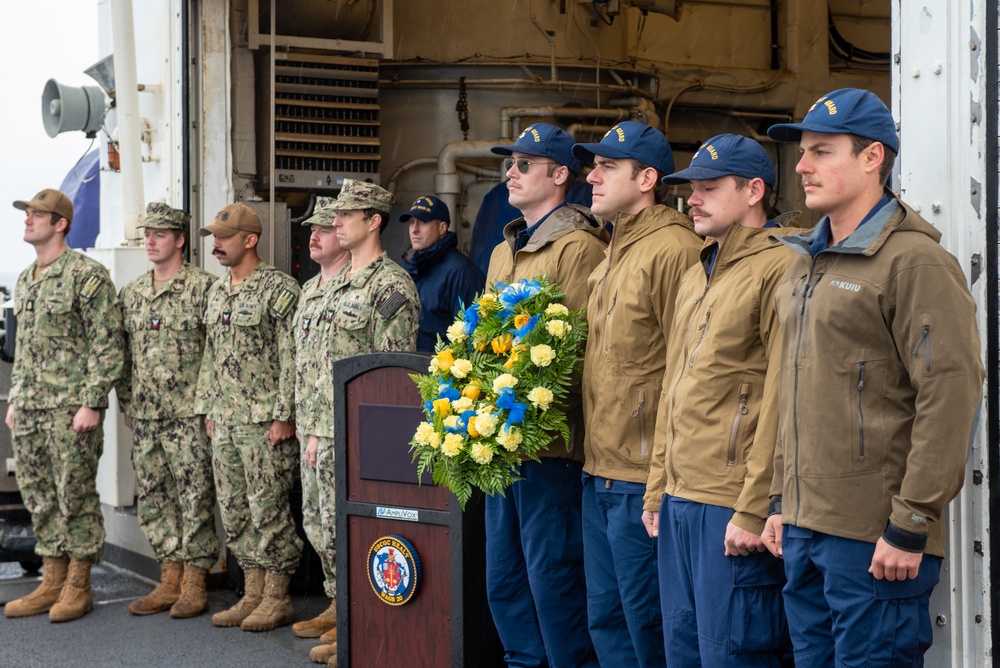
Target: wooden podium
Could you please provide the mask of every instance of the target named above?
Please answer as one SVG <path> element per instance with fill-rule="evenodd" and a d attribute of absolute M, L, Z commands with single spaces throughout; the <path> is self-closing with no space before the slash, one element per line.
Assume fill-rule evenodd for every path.
<path fill-rule="evenodd" d="M 336 535 L 337 572 L 338 665 L 342 668 L 417 666 L 428 667 L 502 667 L 503 652 L 486 601 L 484 496 L 475 494 L 463 511 L 449 489 L 433 485 L 428 472 L 419 485 L 409 443 L 418 424 L 424 419 L 420 396 L 408 373 L 427 373 L 429 356 L 409 353 L 378 353 L 348 358 L 334 363 L 335 411 Z"/>

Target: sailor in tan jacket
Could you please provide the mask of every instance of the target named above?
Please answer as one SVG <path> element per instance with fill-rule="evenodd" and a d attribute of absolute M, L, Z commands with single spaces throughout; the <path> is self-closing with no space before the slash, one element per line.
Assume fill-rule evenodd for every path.
<path fill-rule="evenodd" d="M 573 437 L 568 445 L 559 440 L 540 454 L 541 461 L 525 461 L 518 470 L 521 478 L 502 495 L 486 497 L 486 571 L 488 600 L 505 652 L 505 661 L 512 666 L 599 666 L 588 632 L 581 532 L 582 423 L 578 388 L 571 388 L 566 412 Z M 493 250 L 487 274 L 487 285 L 546 275 L 565 292 L 563 303 L 572 310 L 586 308 L 586 278 L 602 258 L 608 233 L 586 208 L 566 204 L 565 197 L 581 166 L 572 153 L 573 138 L 552 124 L 538 123 L 525 128 L 512 146 L 496 146 L 492 152 L 505 157 L 509 202 L 524 214 L 504 227 L 504 241 Z"/>
<path fill-rule="evenodd" d="M 643 516 L 648 528 L 659 541 L 659 574 L 667 655 L 670 667 L 780 666 L 784 649 L 789 645 L 781 599 L 782 563 L 768 552 L 759 536 L 765 525 L 777 423 L 776 358 L 781 339 L 771 301 L 793 254 L 770 237 L 778 222 L 767 219 L 766 209 L 776 177 L 769 156 L 756 140 L 725 133 L 710 139 L 697 150 L 689 168 L 665 177 L 668 184 L 691 182 L 692 194 L 688 200 L 696 231 L 706 236 L 699 263 L 685 274 L 678 293 Z"/>
<path fill-rule="evenodd" d="M 659 181 L 674 170 L 673 153 L 663 133 L 638 121 L 625 121 L 613 127 L 599 143 L 574 145 L 574 155 L 595 165 L 587 179 L 593 186 L 593 213 L 614 223 L 613 237 L 605 258 L 589 276 L 588 331 L 583 383 L 585 425 L 583 492 L 583 536 L 590 633 L 602 666 L 665 666 L 662 619 L 655 571 L 650 568 L 657 560 L 656 543 L 642 526 L 641 512 L 668 339 L 671 334 L 675 298 L 681 276 L 696 261 L 701 242 L 689 217 L 663 204 L 669 187 Z"/>
<path fill-rule="evenodd" d="M 883 187 L 899 147 L 893 119 L 885 105 L 869 91 L 842 88 L 818 99 L 801 123 L 774 125 L 767 133 L 776 140 L 798 142 L 802 153 L 796 171 L 801 175 L 808 208 L 827 214 L 811 232 L 779 239 L 797 253 L 774 300 L 783 335 L 782 366 L 779 383 L 780 419 L 776 442 L 772 508 L 763 537 L 776 554 L 783 554 L 788 583 L 784 596 L 797 665 L 921 666 L 932 641 L 929 600 L 938 579 L 944 552 L 944 511 L 963 485 L 970 433 L 980 404 L 984 374 L 973 300 L 959 262 L 939 245 L 941 234 Z"/>

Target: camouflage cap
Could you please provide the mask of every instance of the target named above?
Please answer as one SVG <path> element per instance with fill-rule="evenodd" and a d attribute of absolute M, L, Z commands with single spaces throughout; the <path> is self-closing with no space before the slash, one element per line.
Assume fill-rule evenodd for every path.
<path fill-rule="evenodd" d="M 350 179 L 344 179 L 342 188 L 336 200 L 329 206 L 329 210 L 334 211 L 374 209 L 386 213 L 390 211 L 396 199 L 392 193 L 372 183 Z"/>
<path fill-rule="evenodd" d="M 55 189 L 44 189 L 38 193 L 29 201 L 18 200 L 13 202 L 14 207 L 21 210 L 25 210 L 29 207 L 38 210 L 57 214 L 71 223 L 74 216 L 74 207 L 70 198 L 60 191 Z"/>
<path fill-rule="evenodd" d="M 145 221 L 137 227 L 141 228 L 187 230 L 192 216 L 179 209 L 176 209 L 163 202 L 154 202 L 147 205 Z"/>
<path fill-rule="evenodd" d="M 302 226 L 310 226 L 315 225 L 327 227 L 332 227 L 337 211 L 329 204 L 321 208 L 317 208 L 309 218 L 302 222 Z"/>
<path fill-rule="evenodd" d="M 241 231 L 260 235 L 262 231 L 262 226 L 259 216 L 249 207 L 245 204 L 238 202 L 223 207 L 216 215 L 214 220 L 211 224 L 199 229 L 199 235 L 205 237 L 212 235 L 223 238 L 232 236 Z"/>

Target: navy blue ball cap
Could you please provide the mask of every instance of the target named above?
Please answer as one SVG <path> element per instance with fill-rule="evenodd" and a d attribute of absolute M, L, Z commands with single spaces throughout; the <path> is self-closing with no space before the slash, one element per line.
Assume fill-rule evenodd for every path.
<path fill-rule="evenodd" d="M 674 160 L 670 145 L 663 133 L 648 125 L 637 121 L 624 121 L 610 128 L 599 143 L 574 144 L 573 149 L 574 154 L 580 161 L 593 162 L 595 155 L 612 159 L 632 159 L 654 168 L 661 174 L 668 174 L 674 170 Z"/>
<path fill-rule="evenodd" d="M 419 198 L 412 204 L 408 212 L 399 216 L 399 221 L 406 223 L 412 218 L 427 222 L 434 220 L 442 221 L 450 224 L 450 214 L 447 206 L 443 201 L 436 197 L 428 195 Z"/>
<path fill-rule="evenodd" d="M 756 141 L 750 138 L 733 134 L 720 134 L 710 139 L 699 147 L 693 157 L 689 167 L 664 177 L 663 182 L 673 185 L 684 183 L 694 180 L 706 180 L 729 176 L 737 176 L 750 179 L 759 178 L 768 186 L 773 186 L 776 181 L 776 175 L 770 158 L 762 146 Z"/>
<path fill-rule="evenodd" d="M 768 136 L 777 141 L 786 142 L 799 142 L 803 131 L 831 134 L 852 134 L 879 142 L 898 154 L 899 144 L 892 114 L 880 98 L 871 92 L 863 89 L 845 88 L 827 94 L 817 100 L 800 123 L 773 125 L 767 131 Z"/>
<path fill-rule="evenodd" d="M 529 126 L 522 131 L 512 146 L 495 146 L 490 149 L 495 155 L 510 156 L 515 152 L 527 155 L 550 158 L 559 164 L 567 167 L 577 175 L 580 171 L 580 162 L 574 157 L 572 149 L 574 142 L 573 137 L 562 129 L 547 123 L 537 123 Z"/>

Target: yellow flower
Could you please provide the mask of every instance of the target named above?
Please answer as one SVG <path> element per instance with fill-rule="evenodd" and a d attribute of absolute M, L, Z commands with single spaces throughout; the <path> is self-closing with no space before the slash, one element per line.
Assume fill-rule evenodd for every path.
<path fill-rule="evenodd" d="M 490 293 L 486 293 L 480 298 L 479 303 L 479 310 L 480 314 L 485 313 L 490 306 L 495 303 L 495 296 Z"/>
<path fill-rule="evenodd" d="M 447 328 L 447 338 L 452 342 L 456 342 L 460 343 L 465 341 L 468 337 L 464 332 L 464 321 L 457 321 Z"/>
<path fill-rule="evenodd" d="M 460 434 L 450 433 L 445 436 L 443 444 L 441 449 L 444 454 L 449 457 L 455 457 L 460 452 L 463 442 L 463 438 Z"/>
<path fill-rule="evenodd" d="M 530 316 L 524 313 L 520 313 L 515 315 L 514 320 L 514 328 L 520 328 L 527 324 L 530 320 Z"/>
<path fill-rule="evenodd" d="M 472 362 L 466 359 L 462 358 L 455 360 L 451 368 L 452 375 L 457 378 L 464 378 L 471 372 L 473 367 Z"/>
<path fill-rule="evenodd" d="M 475 383 L 478 381 L 471 381 L 462 391 L 462 395 L 469 398 L 473 400 L 477 399 L 480 395 L 482 389 Z"/>
<path fill-rule="evenodd" d="M 552 391 L 547 388 L 538 386 L 530 390 L 527 396 L 528 400 L 532 402 L 536 408 L 545 411 L 550 407 L 554 397 Z"/>
<path fill-rule="evenodd" d="M 447 428 L 456 429 L 460 416 L 456 415 L 450 415 L 443 420 L 443 425 Z"/>
<path fill-rule="evenodd" d="M 450 401 L 445 398 L 440 398 L 442 399 L 437 399 L 432 402 L 434 412 L 443 417 L 448 415 L 450 411 Z"/>
<path fill-rule="evenodd" d="M 476 443 L 472 445 L 471 452 L 472 458 L 481 465 L 489 464 L 493 457 L 493 450 L 488 446 L 481 443 Z"/>
<path fill-rule="evenodd" d="M 469 433 L 475 436 L 489 437 L 495 433 L 498 420 L 494 415 L 488 413 L 480 412 L 470 420 L 470 426 Z M 472 434 L 471 422 L 475 421 L 475 429 L 477 433 Z"/>
<path fill-rule="evenodd" d="M 546 328 L 549 334 L 557 338 L 563 338 L 568 332 L 572 330 L 572 326 L 562 320 L 552 320 L 546 323 Z"/>
<path fill-rule="evenodd" d="M 467 430 L 470 435 L 474 438 L 481 436 L 477 429 L 476 424 L 476 416 L 471 416 L 468 421 Z"/>
<path fill-rule="evenodd" d="M 533 346 L 530 351 L 531 360 L 536 366 L 543 367 L 548 367 L 555 358 L 555 353 L 550 346 L 543 344 L 541 345 Z"/>
<path fill-rule="evenodd" d="M 441 434 L 435 430 L 434 432 L 430 434 L 427 445 L 436 450 L 441 444 Z"/>
<path fill-rule="evenodd" d="M 441 370 L 436 357 L 432 357 L 428 369 L 429 373 L 434 374 L 440 374 Z"/>
<path fill-rule="evenodd" d="M 417 428 L 414 438 L 419 444 L 426 445 L 430 445 L 432 435 L 436 433 L 434 426 L 430 423 L 425 421 L 420 423 Z"/>
<path fill-rule="evenodd" d="M 489 344 L 486 340 L 478 340 L 474 342 L 474 346 L 478 352 L 484 352 Z"/>
<path fill-rule="evenodd" d="M 522 435 L 517 428 L 513 428 L 509 431 L 502 427 L 499 432 L 496 439 L 498 443 L 508 451 L 514 452 L 521 443 L 523 439 Z"/>
<path fill-rule="evenodd" d="M 473 408 L 473 400 L 464 396 L 452 402 L 452 408 L 455 412 L 460 413 Z"/>
<path fill-rule="evenodd" d="M 504 367 L 508 369 L 513 369 L 514 365 L 515 365 L 518 358 L 518 348 L 511 351 L 510 358 L 504 363 Z"/>
<path fill-rule="evenodd" d="M 491 403 L 483 402 L 477 410 L 477 413 L 480 414 L 487 413 L 492 414 L 497 412 L 496 406 Z"/>
<path fill-rule="evenodd" d="M 454 357 L 450 349 L 444 349 L 437 354 L 436 358 L 438 365 L 442 371 L 448 371 L 454 363 Z"/>
<path fill-rule="evenodd" d="M 493 352 L 498 355 L 508 352 L 511 348 L 512 336 L 508 333 L 494 339 L 490 342 Z"/>
<path fill-rule="evenodd" d="M 498 394 L 501 389 L 507 387 L 513 387 L 517 385 L 518 379 L 510 374 L 502 374 L 496 378 L 493 383 L 493 392 Z"/>
<path fill-rule="evenodd" d="M 551 303 L 545 310 L 546 315 L 565 315 L 569 313 L 569 309 L 562 304 L 558 303 Z"/>

